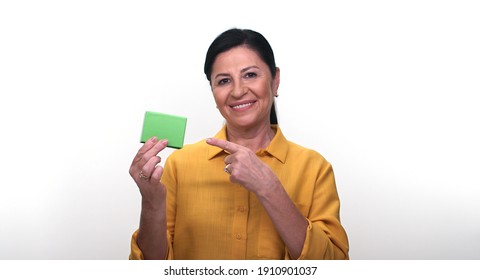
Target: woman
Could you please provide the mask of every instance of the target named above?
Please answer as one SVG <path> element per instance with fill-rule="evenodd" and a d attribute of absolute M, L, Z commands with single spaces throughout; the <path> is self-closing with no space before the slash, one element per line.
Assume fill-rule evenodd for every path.
<path fill-rule="evenodd" d="M 286 140 L 276 122 L 274 99 L 277 95 L 280 79 L 280 70 L 276 67 L 273 52 L 267 40 L 259 33 L 249 30 L 231 29 L 218 36 L 208 50 L 204 69 L 218 109 L 226 122 L 225 126 L 212 138 L 185 147 L 172 153 L 163 168 L 158 164 L 161 159 L 156 155 L 166 147 L 167 141 L 152 138 L 139 150 L 130 168 L 130 174 L 138 185 L 142 198 L 142 208 L 139 228 L 132 237 L 131 259 L 348 259 L 348 243 L 346 234 L 339 221 L 339 201 L 331 165 L 317 152 L 302 147 Z"/>

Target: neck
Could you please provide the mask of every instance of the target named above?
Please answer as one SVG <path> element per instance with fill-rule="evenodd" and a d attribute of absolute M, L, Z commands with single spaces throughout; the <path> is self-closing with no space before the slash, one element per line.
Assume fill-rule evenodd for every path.
<path fill-rule="evenodd" d="M 228 141 L 241 145 L 248 148 L 254 152 L 265 148 L 269 145 L 275 134 L 271 127 L 269 121 L 263 125 L 253 128 L 240 128 L 232 126 L 227 123 L 227 137 Z"/>

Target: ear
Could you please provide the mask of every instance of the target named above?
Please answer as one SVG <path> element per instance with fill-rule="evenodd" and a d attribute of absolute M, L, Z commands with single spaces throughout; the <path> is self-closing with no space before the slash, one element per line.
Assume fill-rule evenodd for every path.
<path fill-rule="evenodd" d="M 276 72 L 273 82 L 273 87 L 275 95 L 277 95 L 278 90 L 280 82 L 280 68 L 278 67 L 276 67 Z"/>

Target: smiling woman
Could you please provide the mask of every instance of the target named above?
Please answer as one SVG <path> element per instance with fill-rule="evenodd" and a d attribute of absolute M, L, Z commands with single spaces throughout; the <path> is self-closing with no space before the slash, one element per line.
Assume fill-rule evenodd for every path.
<path fill-rule="evenodd" d="M 242 46 L 248 48 L 256 53 L 261 60 L 269 69 L 270 75 L 274 78 L 279 75 L 279 70 L 276 66 L 273 50 L 264 36 L 257 32 L 250 30 L 244 30 L 232 29 L 223 33 L 223 36 L 218 36 L 212 44 L 207 52 L 204 69 L 204 72 L 209 82 L 212 82 L 212 74 L 214 63 L 217 58 L 217 56 L 234 48 Z M 278 124 L 274 103 L 272 104 L 270 115 L 270 124 Z M 255 75 L 255 73 L 249 73 L 246 75 Z M 277 85 L 277 91 L 278 89 L 278 83 Z"/>
<path fill-rule="evenodd" d="M 167 160 L 164 168 L 158 165 L 160 157 L 156 155 L 166 147 L 168 141 L 154 138 L 146 142 L 136 155 L 130 168 L 130 174 L 139 188 L 142 196 L 142 209 L 139 229 L 133 235 L 130 259 L 344 259 L 348 259 L 348 239 L 339 219 L 339 201 L 332 167 L 319 153 L 288 141 L 283 135 L 276 121 L 274 102 L 280 82 L 280 69 L 276 67 L 273 52 L 268 42 L 261 34 L 251 30 L 230 29 L 217 37 L 208 50 L 205 63 L 205 73 L 208 80 L 218 109 L 226 122 L 225 126 L 212 138 L 185 147 L 172 153 Z"/>
<path fill-rule="evenodd" d="M 241 130 L 241 138 L 245 137 L 245 132 L 254 135 L 259 135 L 258 130 L 271 131 L 269 115 L 273 103 L 273 99 L 277 92 L 280 79 L 280 71 L 276 68 L 274 74 L 272 75 L 266 63 L 252 50 L 246 46 L 239 46 L 218 55 L 213 66 L 211 86 L 217 107 L 227 123 L 227 131 L 232 131 Z M 255 151 L 262 147 L 250 147 Z M 270 140 L 273 135 L 268 135 Z"/>

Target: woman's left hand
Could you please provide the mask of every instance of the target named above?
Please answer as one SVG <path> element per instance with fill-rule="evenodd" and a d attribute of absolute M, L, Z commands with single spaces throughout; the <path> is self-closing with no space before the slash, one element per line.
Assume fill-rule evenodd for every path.
<path fill-rule="evenodd" d="M 264 163 L 257 157 L 255 153 L 248 148 L 228 141 L 214 138 L 210 138 L 205 141 L 211 145 L 219 147 L 229 153 L 229 155 L 225 157 L 225 171 L 230 174 L 230 181 L 233 183 L 237 183 L 258 195 L 261 192 L 268 191 L 269 188 L 274 186 L 278 179 L 269 166 Z"/>

